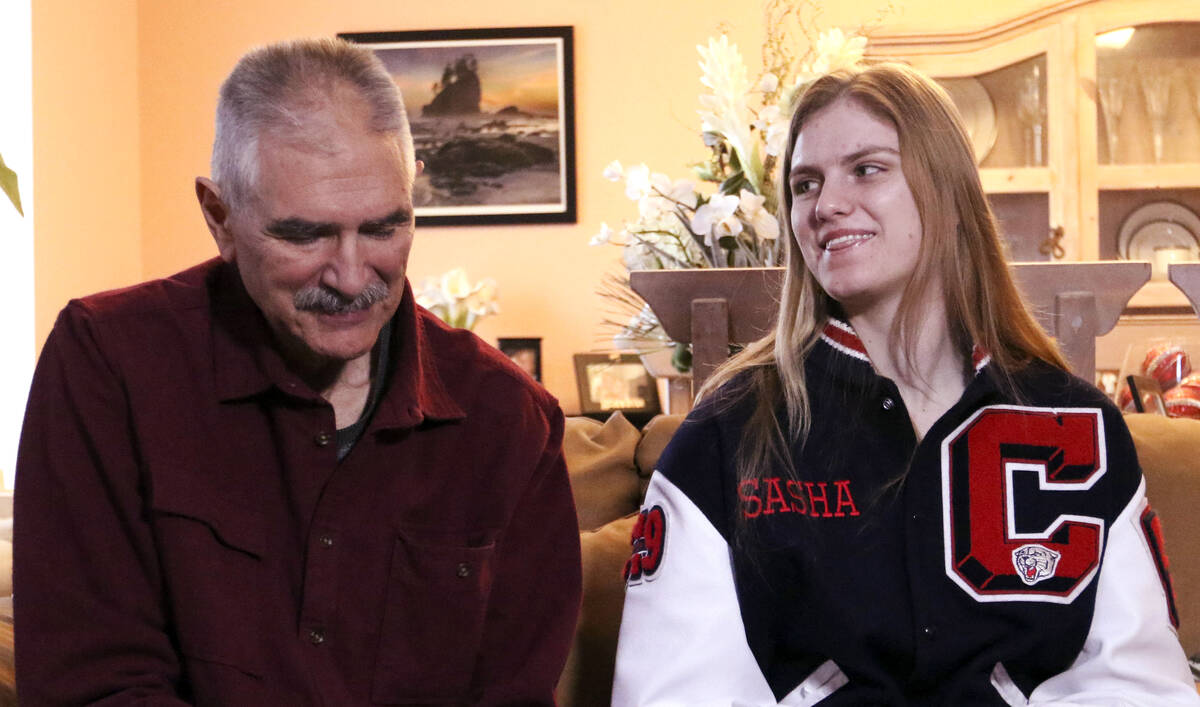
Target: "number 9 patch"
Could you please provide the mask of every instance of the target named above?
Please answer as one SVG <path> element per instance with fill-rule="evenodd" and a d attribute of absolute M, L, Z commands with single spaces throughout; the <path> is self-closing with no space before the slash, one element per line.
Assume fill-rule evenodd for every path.
<path fill-rule="evenodd" d="M 656 505 L 640 512 L 633 528 L 631 540 L 632 553 L 624 568 L 624 579 L 628 586 L 655 579 L 662 565 L 665 553 L 667 528 L 666 515 L 662 507 Z"/>

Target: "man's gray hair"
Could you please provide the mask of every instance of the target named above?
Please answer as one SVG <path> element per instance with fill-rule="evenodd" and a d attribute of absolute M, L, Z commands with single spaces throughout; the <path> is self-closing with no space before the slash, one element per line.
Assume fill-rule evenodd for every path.
<path fill-rule="evenodd" d="M 404 161 L 411 176 L 415 176 L 414 154 L 410 128 L 399 90 L 381 61 L 371 50 L 339 39 L 320 38 L 288 41 L 257 48 L 244 55 L 221 87 L 216 120 L 216 130 L 211 162 L 212 178 L 220 188 L 222 200 L 232 209 L 246 205 L 253 194 L 259 171 L 259 140 L 266 130 L 304 130 L 305 107 L 313 105 L 316 97 L 322 103 L 332 100 L 335 90 L 342 86 L 352 87 L 369 106 L 370 128 L 376 132 L 395 135 Z"/>

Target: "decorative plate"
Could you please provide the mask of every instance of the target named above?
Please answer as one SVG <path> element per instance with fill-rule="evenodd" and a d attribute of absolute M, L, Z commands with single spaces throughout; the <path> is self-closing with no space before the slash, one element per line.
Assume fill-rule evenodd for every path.
<path fill-rule="evenodd" d="M 997 136 L 997 125 L 995 108 L 989 93 L 981 82 L 973 77 L 939 79 L 939 82 L 949 94 L 961 114 L 972 145 L 976 163 L 981 163 L 994 146 Z"/>
<path fill-rule="evenodd" d="M 1187 248 L 1191 254 L 1190 260 L 1200 259 L 1200 216 L 1181 204 L 1167 201 L 1160 201 L 1146 204 L 1133 211 L 1121 225 L 1118 238 L 1118 257 L 1130 260 L 1148 260 L 1153 262 L 1155 248 L 1174 246 Z"/>

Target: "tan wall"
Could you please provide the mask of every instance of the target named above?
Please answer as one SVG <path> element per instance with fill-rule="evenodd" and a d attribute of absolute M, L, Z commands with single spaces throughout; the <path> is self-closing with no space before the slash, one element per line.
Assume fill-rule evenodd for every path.
<path fill-rule="evenodd" d="M 699 89 L 696 49 L 723 21 L 754 70 L 762 34 L 759 3 L 718 0 L 535 0 L 402 3 L 395 0 L 347 0 L 338 3 L 285 0 L 216 0 L 200 3 L 177 0 L 40 0 L 34 3 L 38 224 L 38 336 L 41 341 L 67 297 L 170 273 L 215 254 L 193 198 L 192 178 L 206 173 L 217 87 L 240 54 L 252 45 L 288 37 L 354 31 L 574 24 L 579 224 L 563 225 L 420 229 L 409 273 L 414 281 L 462 265 L 472 277 L 491 276 L 499 280 L 503 313 L 481 324 L 477 332 L 490 342 L 499 336 L 542 336 L 544 381 L 569 413 L 578 409 L 571 355 L 605 345 L 596 335 L 602 302 L 592 293 L 605 269 L 619 267 L 617 250 L 586 245 L 602 220 L 617 225 L 634 207 L 600 172 L 610 160 L 647 163 L 655 170 L 686 177 L 688 164 L 704 158 L 695 111 Z M 889 26 L 922 30 L 970 28 L 1049 3 L 1036 0 L 1012 0 L 1001 7 L 981 1 L 945 4 L 939 0 L 896 0 Z M 865 0 L 853 3 L 826 3 L 822 23 L 853 26 L 874 18 L 886 0 Z M 77 109 L 67 100 L 84 95 Z"/>
<path fill-rule="evenodd" d="M 142 278 L 140 161 L 139 157 L 138 34 L 137 0 L 40 0 L 32 3 L 32 13 L 35 228 L 35 322 L 39 348 L 61 307 L 72 297 L 135 282 Z"/>

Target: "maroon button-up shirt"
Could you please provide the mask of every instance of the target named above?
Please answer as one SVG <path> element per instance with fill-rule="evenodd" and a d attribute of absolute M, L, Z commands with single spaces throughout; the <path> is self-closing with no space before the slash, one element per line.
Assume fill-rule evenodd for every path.
<path fill-rule="evenodd" d="M 17 677 L 22 704 L 200 704 L 204 705 L 549 704 L 573 631 L 580 595 L 578 531 L 561 448 L 562 416 L 555 400 L 496 351 L 465 331 L 449 329 L 405 295 L 393 325 L 391 378 L 365 433 L 341 463 L 337 461 L 333 408 L 290 372 L 271 344 L 269 329 L 232 268 L 214 260 L 170 278 L 74 301 L 62 312 L 44 348 L 32 388 L 19 450 L 14 532 Z"/>

